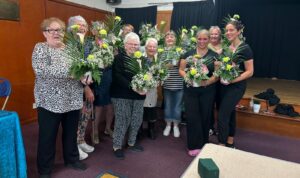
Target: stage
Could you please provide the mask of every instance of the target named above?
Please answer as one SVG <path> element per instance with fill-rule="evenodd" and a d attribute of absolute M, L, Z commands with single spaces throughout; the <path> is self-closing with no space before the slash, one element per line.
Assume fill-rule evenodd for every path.
<path fill-rule="evenodd" d="M 255 95 L 265 91 L 269 88 L 271 88 L 275 90 L 275 95 L 276 95 L 281 99 L 280 102 L 283 103 L 296 105 L 300 105 L 300 81 L 287 80 L 279 79 L 259 78 L 252 78 L 248 80 L 247 85 L 247 89 L 244 98 L 250 98 Z"/>
<path fill-rule="evenodd" d="M 291 137 L 300 138 L 300 117 L 291 117 L 284 115 L 277 114 L 273 111 L 276 106 L 267 107 L 267 102 L 263 99 L 261 103 L 261 108 L 259 113 L 254 113 L 250 105 L 250 99 L 255 95 L 265 91 L 269 88 L 275 89 L 275 93 L 280 99 L 280 103 L 292 105 L 296 112 L 300 113 L 300 81 L 285 80 L 277 79 L 277 80 L 262 78 L 252 78 L 248 80 L 246 93 L 243 98 L 240 102 L 237 108 L 237 126 L 241 128 L 258 131 L 267 132 L 274 134 Z"/>

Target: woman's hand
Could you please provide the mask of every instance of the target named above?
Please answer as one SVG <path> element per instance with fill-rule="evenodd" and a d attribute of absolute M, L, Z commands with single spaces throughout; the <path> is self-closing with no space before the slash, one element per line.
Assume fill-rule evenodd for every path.
<path fill-rule="evenodd" d="M 93 92 L 89 86 L 85 86 L 84 88 L 84 92 L 86 100 L 90 103 L 93 103 L 95 98 L 94 97 L 94 96 Z"/>

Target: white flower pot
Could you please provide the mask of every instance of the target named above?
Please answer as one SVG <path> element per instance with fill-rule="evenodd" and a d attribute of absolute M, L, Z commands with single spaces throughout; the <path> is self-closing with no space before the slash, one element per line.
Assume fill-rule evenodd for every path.
<path fill-rule="evenodd" d="M 172 61 L 172 65 L 176 66 L 177 64 L 177 60 L 173 59 Z"/>
<path fill-rule="evenodd" d="M 192 86 L 195 87 L 200 87 L 200 82 L 193 81 Z"/>
<path fill-rule="evenodd" d="M 222 78 L 220 79 L 222 84 L 227 85 L 229 84 L 229 81 L 225 79 Z"/>
<path fill-rule="evenodd" d="M 255 113 L 259 113 L 261 105 L 259 104 L 253 104 L 253 112 Z"/>

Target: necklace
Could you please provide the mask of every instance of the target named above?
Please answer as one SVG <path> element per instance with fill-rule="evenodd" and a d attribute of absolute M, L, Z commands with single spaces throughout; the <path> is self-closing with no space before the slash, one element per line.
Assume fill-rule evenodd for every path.
<path fill-rule="evenodd" d="M 198 53 L 201 57 L 201 58 L 206 55 L 206 54 L 208 51 L 208 49 L 207 48 L 203 50 L 197 48 L 197 55 Z"/>

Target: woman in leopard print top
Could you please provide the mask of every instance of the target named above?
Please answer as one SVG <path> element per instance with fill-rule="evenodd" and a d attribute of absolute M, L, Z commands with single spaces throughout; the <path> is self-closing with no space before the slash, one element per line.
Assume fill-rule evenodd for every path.
<path fill-rule="evenodd" d="M 62 126 L 62 130 L 63 155 L 65 164 L 75 169 L 83 169 L 87 168 L 84 164 L 79 162 L 79 155 L 77 147 L 77 132 L 79 115 L 79 111 L 82 107 L 83 103 L 82 94 L 83 96 L 83 88 L 80 82 L 70 77 L 68 71 L 71 64 L 71 61 L 64 57 L 63 52 L 64 45 L 62 42 L 65 26 L 64 22 L 57 18 L 50 18 L 44 20 L 41 25 L 46 42 L 37 43 L 33 51 L 32 58 L 32 65 L 35 75 L 35 79 L 34 94 L 37 107 L 38 116 L 39 132 L 38 146 L 37 161 L 38 171 L 41 177 L 50 177 L 55 157 L 56 138 L 60 123 Z"/>

